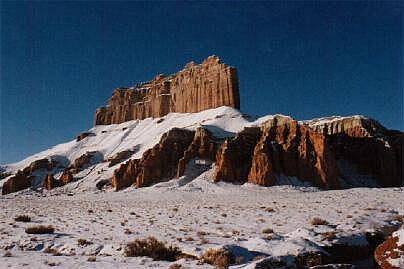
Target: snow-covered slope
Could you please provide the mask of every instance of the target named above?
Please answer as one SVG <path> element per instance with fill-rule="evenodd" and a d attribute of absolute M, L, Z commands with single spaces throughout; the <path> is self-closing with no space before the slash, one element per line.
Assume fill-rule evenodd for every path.
<path fill-rule="evenodd" d="M 247 126 L 257 125 L 275 116 L 265 116 L 261 118 L 256 118 L 243 114 L 236 109 L 229 107 L 221 107 L 213 109 L 207 110 L 197 113 L 172 113 L 160 118 L 149 118 L 142 120 L 136 120 L 125 122 L 121 124 L 104 125 L 96 126 L 87 131 L 90 135 L 79 141 L 73 140 L 69 142 L 57 145 L 51 148 L 28 157 L 20 162 L 4 165 L 3 164 L 2 169 L 13 174 L 17 171 L 23 169 L 28 166 L 34 161 L 46 158 L 51 158 L 67 165 L 87 152 L 97 151 L 101 155 L 104 160 L 113 157 L 118 153 L 127 150 L 131 150 L 135 153 L 129 158 L 140 158 L 145 151 L 158 143 L 162 135 L 174 127 L 183 128 L 193 130 L 199 126 L 209 129 L 216 137 L 221 138 L 232 136 Z M 106 162 L 101 162 L 80 172 L 77 177 L 85 181 L 86 178 L 90 180 L 89 185 L 94 186 L 94 182 L 100 179 L 107 179 L 112 177 L 113 172 L 119 165 L 119 163 L 110 168 Z M 2 180 L 2 184 L 7 178 Z M 56 177 L 61 174 L 55 174 Z"/>
<path fill-rule="evenodd" d="M 219 107 L 221 108 L 212 109 L 197 113 L 172 113 L 160 118 L 149 118 L 142 120 L 136 120 L 130 121 L 120 124 L 104 125 L 96 126 L 87 131 L 92 134 L 80 141 L 73 140 L 69 142 L 57 145 L 47 150 L 40 152 L 25 159 L 19 162 L 5 165 L 6 171 L 14 171 L 26 167 L 33 161 L 53 156 L 62 156 L 72 161 L 89 151 L 98 151 L 102 153 L 105 159 L 113 156 L 118 152 L 129 149 L 137 149 L 132 158 L 140 158 L 143 152 L 158 143 L 162 134 L 174 127 L 192 129 L 202 125 L 214 132 L 218 136 L 228 136 L 242 129 L 247 125 L 252 124 L 252 119 L 248 117 L 244 117 L 238 110 L 228 107 Z"/>

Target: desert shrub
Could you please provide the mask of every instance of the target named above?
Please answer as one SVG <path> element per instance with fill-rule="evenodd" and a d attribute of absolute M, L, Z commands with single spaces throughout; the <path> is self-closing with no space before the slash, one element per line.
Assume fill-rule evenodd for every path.
<path fill-rule="evenodd" d="M 202 237 L 206 235 L 207 235 L 207 233 L 203 231 L 198 231 L 197 233 L 198 237 Z"/>
<path fill-rule="evenodd" d="M 90 245 L 93 243 L 83 238 L 79 238 L 77 241 L 78 245 L 81 246 L 85 246 Z"/>
<path fill-rule="evenodd" d="M 201 261 L 218 267 L 221 268 L 226 268 L 235 261 L 234 256 L 228 251 L 224 249 L 213 249 L 211 248 L 206 251 L 203 254 L 200 258 Z"/>
<path fill-rule="evenodd" d="M 329 223 L 326 220 L 316 217 L 312 219 L 310 223 L 313 225 L 326 225 Z"/>
<path fill-rule="evenodd" d="M 50 225 L 46 226 L 42 225 L 38 225 L 36 226 L 32 226 L 25 229 L 25 232 L 29 234 L 49 234 L 54 233 L 55 229 Z"/>
<path fill-rule="evenodd" d="M 146 239 L 137 239 L 128 243 L 125 248 L 125 255 L 128 257 L 132 257 L 145 256 L 150 257 L 154 260 L 158 260 L 175 261 L 182 253 L 178 247 L 170 246 L 168 247 L 162 242 L 153 237 L 149 237 Z"/>
<path fill-rule="evenodd" d="M 27 215 L 19 215 L 15 217 L 14 220 L 18 222 L 31 222 L 31 218 Z"/>
<path fill-rule="evenodd" d="M 273 229 L 269 228 L 267 228 L 263 230 L 262 233 L 267 234 L 273 233 Z"/>
<path fill-rule="evenodd" d="M 171 264 L 169 267 L 169 269 L 179 269 L 183 266 L 180 264 L 174 263 L 176 264 Z"/>
<path fill-rule="evenodd" d="M 273 209 L 274 208 L 269 207 L 265 208 L 265 211 L 268 212 L 275 212 L 275 210 Z"/>

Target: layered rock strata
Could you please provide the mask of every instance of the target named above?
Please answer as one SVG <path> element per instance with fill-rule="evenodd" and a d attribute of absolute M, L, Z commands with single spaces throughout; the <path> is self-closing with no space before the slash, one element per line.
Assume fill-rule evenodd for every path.
<path fill-rule="evenodd" d="M 186 65 L 184 69 L 175 74 L 167 76 L 161 75 L 156 76 L 153 80 L 135 86 L 130 88 L 120 88 L 115 90 L 106 107 L 101 107 L 96 110 L 94 123 L 97 125 L 103 125 L 114 124 L 136 119 L 143 119 L 149 117 L 161 117 L 172 112 L 197 112 L 208 109 L 224 106 L 230 106 L 238 109 L 240 106 L 237 70 L 233 67 L 221 63 L 217 56 L 210 56 L 199 65 L 192 62 Z"/>
<path fill-rule="evenodd" d="M 315 131 L 329 136 L 329 145 L 335 153 L 335 157 L 339 160 L 347 162 L 353 167 L 357 174 L 370 176 L 376 179 L 380 186 L 387 187 L 404 185 L 404 177 L 403 172 L 404 162 L 403 158 L 404 148 L 404 134 L 401 132 L 387 129 L 374 120 L 359 116 L 354 116 L 345 118 L 337 117 L 320 120 L 313 120 L 302 123 Z M 343 173 L 343 169 L 341 169 L 340 178 L 349 177 Z"/>
<path fill-rule="evenodd" d="M 287 117 L 277 117 L 266 122 L 260 127 L 248 128 L 237 134 L 235 138 L 226 141 L 222 146 L 217 155 L 216 169 L 213 180 L 216 181 L 226 181 L 238 183 L 248 182 L 264 186 L 272 186 L 281 175 L 297 178 L 304 181 L 308 181 L 317 186 L 324 188 L 338 188 L 337 171 L 337 167 L 335 157 L 330 149 L 325 136 L 301 125 L 298 122 Z"/>

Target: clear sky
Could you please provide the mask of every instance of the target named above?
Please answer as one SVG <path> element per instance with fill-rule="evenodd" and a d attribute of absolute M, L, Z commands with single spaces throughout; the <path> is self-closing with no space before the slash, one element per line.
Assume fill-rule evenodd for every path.
<path fill-rule="evenodd" d="M 225 62 L 238 68 L 242 111 L 254 115 L 281 113 L 302 119 L 332 115 L 363 114 L 378 120 L 387 127 L 403 130 L 403 1 L 329 2 L 156 2 L 152 3 L 132 2 L 7 2 L 1 1 L 1 68 L 0 163 L 13 162 L 59 143 L 74 139 L 77 134 L 91 127 L 96 107 L 105 105 L 114 88 L 148 80 L 158 73 L 174 73 L 191 60 L 198 62 L 215 53 Z"/>

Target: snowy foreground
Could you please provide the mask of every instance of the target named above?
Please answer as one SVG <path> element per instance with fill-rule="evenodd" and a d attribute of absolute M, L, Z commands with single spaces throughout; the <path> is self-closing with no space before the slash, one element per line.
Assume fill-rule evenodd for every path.
<path fill-rule="evenodd" d="M 44 268 L 57 265 L 57 268 L 167 268 L 174 263 L 181 264 L 183 268 L 215 268 L 208 264 L 201 264 L 198 260 L 182 259 L 176 262 L 155 261 L 146 257 L 124 257 L 123 250 L 126 243 L 134 239 L 150 236 L 179 247 L 183 252 L 198 256 L 207 249 L 227 246 L 242 262 L 229 268 L 255 268 L 256 263 L 268 257 L 286 257 L 307 251 L 316 251 L 321 246 L 337 242 L 353 245 L 367 244 L 364 233 L 399 225 L 396 220 L 399 214 L 404 215 L 403 188 L 381 189 L 370 189 L 366 188 L 332 191 L 319 191 L 315 188 L 305 187 L 277 186 L 268 188 L 249 185 L 237 186 L 223 183 L 215 184 L 208 182 L 210 170 L 190 182 L 174 180 L 147 188 L 139 189 L 130 188 L 122 192 L 92 192 L 69 194 L 55 191 L 40 193 L 24 192 L 1 197 L 0 242 L 2 251 L 0 268 Z M 30 235 L 25 233 L 25 228 L 36 224 L 53 225 L 56 233 L 47 235 Z M 32 223 L 14 222 L 14 217 L 22 214 L 30 215 L 32 219 Z M 326 225 L 312 225 L 311 220 L 317 217 L 327 221 Z M 325 239 L 328 231 L 336 234 L 332 240 Z M 79 246 L 78 239 L 84 239 L 91 244 Z M 45 249 L 52 249 L 57 255 L 46 253 Z M 369 261 L 364 261 L 365 266 L 357 268 L 369 268 Z M 89 256 L 95 256 L 97 261 L 88 261 Z"/>

